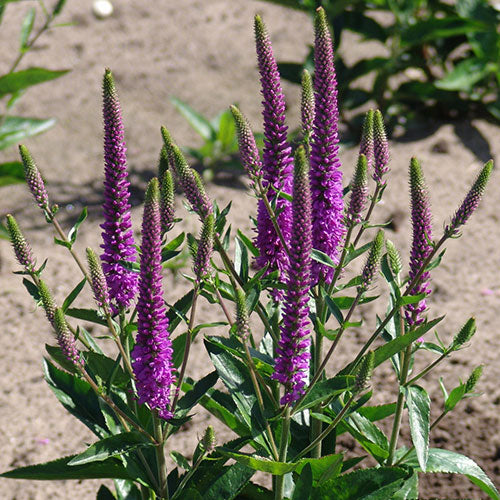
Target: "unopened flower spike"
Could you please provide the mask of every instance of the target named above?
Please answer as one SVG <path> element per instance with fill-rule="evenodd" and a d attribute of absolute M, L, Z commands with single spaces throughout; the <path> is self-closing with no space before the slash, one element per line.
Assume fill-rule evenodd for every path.
<path fill-rule="evenodd" d="M 478 206 L 484 193 L 487 184 L 493 168 L 493 161 L 491 160 L 486 163 L 457 211 L 453 217 L 449 225 L 445 229 L 445 233 L 451 236 L 457 236 L 459 233 L 458 228 L 466 223 L 469 218 Z"/>
<path fill-rule="evenodd" d="M 101 260 L 108 287 L 113 313 L 128 307 L 134 298 L 137 290 L 137 274 L 123 266 L 122 262 L 135 262 L 136 254 L 133 236 L 129 199 L 130 195 L 127 169 L 126 154 L 121 108 L 118 99 L 112 74 L 110 70 L 106 69 L 103 80 L 104 155 L 105 172 L 103 214 L 105 223 L 101 224 L 103 240 Z"/>
<path fill-rule="evenodd" d="M 290 238 L 291 224 L 291 203 L 283 197 L 278 197 L 279 192 L 290 195 L 292 191 L 293 173 L 293 159 L 290 145 L 287 140 L 287 127 L 285 123 L 285 98 L 281 87 L 278 69 L 267 30 L 260 16 L 256 16 L 254 25 L 257 57 L 260 76 L 263 110 L 264 145 L 263 154 L 263 182 L 270 204 L 274 206 L 278 224 L 284 240 L 287 245 Z M 256 259 L 256 263 L 259 268 L 268 267 L 267 273 L 277 270 L 282 276 L 288 265 L 288 257 L 285 249 L 273 225 L 263 200 L 259 200 L 257 215 L 257 235 L 254 242 L 259 251 L 259 255 Z M 279 291 L 274 298 L 279 300 L 283 297 Z"/>
<path fill-rule="evenodd" d="M 40 279 L 38 283 L 38 290 L 43 307 L 47 318 L 50 324 L 53 326 L 55 325 L 54 319 L 55 321 L 56 306 L 52 294 L 50 290 L 44 281 Z"/>
<path fill-rule="evenodd" d="M 393 242 L 387 239 L 385 243 L 388 257 L 388 262 L 392 272 L 397 277 L 402 270 L 402 264 L 401 257 Z"/>
<path fill-rule="evenodd" d="M 329 256 L 334 262 L 338 264 L 339 247 L 345 233 L 345 228 L 343 222 L 343 194 L 341 165 L 338 155 L 339 146 L 338 127 L 339 116 L 337 98 L 337 88 L 332 41 L 324 9 L 320 7 L 316 13 L 314 26 L 315 30 L 314 62 L 315 68 L 314 78 L 315 100 L 315 112 L 311 142 L 310 171 L 311 192 L 313 212 L 313 248 L 321 251 Z M 313 279 L 315 283 L 324 278 L 325 283 L 330 283 L 335 269 L 315 261 L 313 265 Z"/>
<path fill-rule="evenodd" d="M 26 182 L 37 204 L 45 213 L 48 218 L 51 213 L 48 196 L 43 179 L 28 149 L 24 145 L 20 145 L 19 150 L 23 165 Z"/>
<path fill-rule="evenodd" d="M 147 403 L 151 409 L 156 409 L 161 418 L 168 419 L 172 417 L 170 409 L 171 389 L 175 381 L 174 369 L 172 361 L 173 350 L 168 329 L 169 325 L 163 298 L 162 283 L 160 197 L 158 181 L 155 177 L 149 183 L 146 194 L 142 226 L 142 235 L 140 265 L 139 292 L 137 307 L 137 332 L 136 343 L 132 352 L 133 369 L 136 379 L 136 386 L 140 404 Z"/>
<path fill-rule="evenodd" d="M 371 109 L 366 112 L 363 124 L 360 143 L 359 152 L 360 156 L 362 154 L 366 156 L 368 169 L 372 169 L 374 158 L 374 111 Z"/>
<path fill-rule="evenodd" d="M 451 347 L 452 350 L 457 350 L 465 344 L 471 340 L 476 331 L 476 325 L 475 318 L 473 317 L 466 322 L 458 333 L 454 338 Z"/>
<path fill-rule="evenodd" d="M 91 281 L 91 285 L 95 300 L 98 306 L 106 311 L 109 310 L 110 305 L 109 298 L 109 292 L 101 263 L 95 253 L 90 247 L 86 249 L 87 260 L 90 271 Z"/>
<path fill-rule="evenodd" d="M 372 175 L 373 179 L 380 185 L 384 185 L 386 181 L 381 179 L 389 170 L 388 164 L 389 162 L 389 147 L 382 114 L 379 110 L 376 110 L 374 114 L 373 132 L 374 134 L 374 159 Z"/>
<path fill-rule="evenodd" d="M 358 372 L 356 376 L 355 385 L 355 393 L 360 392 L 366 388 L 372 376 L 374 368 L 375 355 L 374 351 L 369 351 L 362 359 L 359 368 Z"/>
<path fill-rule="evenodd" d="M 432 251 L 432 230 L 430 204 L 428 193 L 423 174 L 420 164 L 416 158 L 412 158 L 410 164 L 410 182 L 411 216 L 413 232 L 412 243 L 410 255 L 409 276 L 409 280 L 412 281 L 419 271 L 421 266 Z M 420 302 L 406 305 L 405 316 L 409 325 L 418 325 L 424 321 L 423 314 L 426 309 L 426 300 L 422 299 Z M 418 284 L 410 290 L 411 295 L 423 294 L 429 295 L 431 291 L 429 284 L 430 274 L 429 270 L 421 274 Z"/>
<path fill-rule="evenodd" d="M 231 105 L 230 109 L 235 121 L 238 139 L 240 156 L 242 164 L 244 168 L 251 180 L 262 177 L 262 163 L 256 143 L 254 135 L 247 119 L 236 106 Z"/>
<path fill-rule="evenodd" d="M 197 173 L 189 167 L 185 158 L 178 146 L 174 144 L 168 131 L 163 126 L 161 129 L 162 135 L 168 155 L 172 157 L 173 166 L 180 184 L 184 191 L 186 197 L 194 210 L 199 216 L 202 221 L 213 211 L 212 205 L 206 193 L 202 182 Z"/>
<path fill-rule="evenodd" d="M 161 188 L 163 181 L 164 174 L 168 171 L 170 167 L 168 154 L 165 145 L 163 145 L 160 151 L 160 153 L 158 161 L 158 177 L 160 185 L 160 189 Z"/>
<path fill-rule="evenodd" d="M 283 311 L 283 319 L 280 329 L 280 339 L 276 351 L 277 355 L 272 378 L 278 381 L 285 386 L 284 395 L 279 402 L 283 405 L 297 401 L 304 392 L 304 388 L 309 370 L 310 356 L 309 348 L 311 342 L 308 316 L 309 310 L 308 304 L 311 279 L 312 225 L 311 218 L 311 200 L 308 173 L 308 165 L 304 147 L 300 146 L 296 151 L 292 211 L 292 232 L 290 242 L 290 262 L 287 279 L 287 288 L 285 293 Z"/>
<path fill-rule="evenodd" d="M 60 348 L 65 357 L 77 367 L 79 367 L 84 364 L 82 356 L 76 346 L 74 336 L 70 331 L 66 322 L 63 310 L 60 308 L 55 309 L 54 322 L 54 328 L 56 332 L 57 341 Z"/>
<path fill-rule="evenodd" d="M 250 334 L 249 318 L 248 309 L 246 301 L 246 297 L 245 292 L 240 288 L 236 288 L 236 330 L 237 334 L 244 343 L 247 340 Z"/>
<path fill-rule="evenodd" d="M 198 245 L 194 263 L 194 270 L 198 284 L 210 271 L 210 259 L 212 255 L 214 236 L 214 214 L 209 214 L 204 221 L 202 230 Z"/>
<path fill-rule="evenodd" d="M 213 428 L 212 426 L 208 426 L 205 431 L 204 435 L 201 441 L 201 444 L 205 453 L 208 454 L 212 453 L 215 449 L 216 441 L 215 433 Z"/>
<path fill-rule="evenodd" d="M 304 144 L 308 155 L 310 151 L 310 138 L 312 133 L 313 127 L 315 108 L 315 102 L 313 84 L 311 74 L 305 69 L 303 70 L 301 84 L 301 115 L 302 133 L 304 137 Z"/>
<path fill-rule="evenodd" d="M 347 224 L 352 225 L 359 223 L 362 219 L 361 214 L 366 205 L 368 192 L 368 183 L 367 170 L 368 168 L 366 155 L 360 153 L 358 160 L 353 179 L 351 182 L 351 187 L 350 200 L 347 212 Z"/>
<path fill-rule="evenodd" d="M 473 371 L 467 380 L 465 384 L 465 393 L 467 394 L 472 392 L 475 388 L 482 374 L 483 370 L 483 365 L 478 365 Z"/>
<path fill-rule="evenodd" d="M 362 283 L 359 288 L 360 291 L 364 291 L 368 289 L 374 278 L 379 265 L 382 254 L 382 251 L 384 243 L 384 234 L 382 230 L 379 230 L 375 238 L 372 243 L 365 265 L 362 272 Z"/>
<path fill-rule="evenodd" d="M 22 233 L 16 220 L 12 215 L 8 214 L 6 218 L 7 220 L 7 227 L 16 258 L 21 266 L 23 266 L 26 270 L 30 272 L 34 270 L 36 263 L 32 250 Z"/>
<path fill-rule="evenodd" d="M 174 194 L 174 182 L 171 170 L 165 170 L 161 179 L 160 190 L 160 206 L 161 218 L 162 234 L 164 234 L 170 230 L 171 230 L 174 224 L 175 213 Z"/>

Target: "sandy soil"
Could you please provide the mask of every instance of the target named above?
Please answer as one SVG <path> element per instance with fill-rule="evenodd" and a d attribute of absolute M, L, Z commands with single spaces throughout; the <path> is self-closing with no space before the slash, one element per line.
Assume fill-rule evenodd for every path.
<path fill-rule="evenodd" d="M 260 126 L 260 99 L 253 44 L 252 19 L 256 12 L 262 13 L 272 35 L 275 52 L 280 60 L 302 60 L 312 39 L 311 23 L 305 15 L 255 1 L 233 0 L 168 0 L 159 4 L 126 0 L 116 3 L 114 16 L 99 22 L 91 14 L 91 2 L 69 2 L 61 21 L 75 21 L 76 26 L 58 29 L 46 35 L 39 50 L 27 56 L 22 65 L 46 66 L 52 69 L 71 68 L 71 73 L 57 81 L 31 89 L 18 106 L 17 114 L 57 117 L 58 123 L 51 131 L 27 142 L 46 178 L 51 198 L 62 206 L 61 219 L 68 228 L 83 206 L 89 205 L 90 219 L 81 229 L 77 249 L 80 254 L 87 245 L 98 249 L 102 174 L 100 84 L 104 67 L 110 66 L 115 74 L 125 118 L 129 164 L 133 179 L 134 226 L 140 227 L 141 203 L 146 180 L 153 176 L 161 140 L 158 127 L 165 123 L 181 145 L 198 145 L 198 138 L 167 100 L 173 94 L 210 117 L 236 101 L 256 126 Z M 449 340 L 471 314 L 477 318 L 478 331 L 471 348 L 458 353 L 440 372 L 450 388 L 479 364 L 485 364 L 485 374 L 478 387 L 484 395 L 461 404 L 434 434 L 433 444 L 472 456 L 496 483 L 500 479 L 499 376 L 498 354 L 500 345 L 495 313 L 500 303 L 500 239 L 496 201 L 500 196 L 500 186 L 495 172 L 485 202 L 465 229 L 462 239 L 451 242 L 441 268 L 433 272 L 432 314 L 448 313 L 438 333 Z M 64 412 L 43 380 L 41 364 L 45 343 L 53 340 L 41 311 L 37 309 L 12 271 L 18 269 L 7 242 L 0 245 L 2 259 L 0 305 L 4 326 L 0 365 L 1 471 L 81 451 L 94 439 L 86 428 Z M 409 237 L 407 167 L 412 154 L 421 159 L 431 190 L 435 231 L 438 235 L 485 159 L 500 154 L 500 129 L 485 122 L 436 123 L 430 135 L 423 129 L 405 141 L 393 142 L 390 180 L 384 202 L 377 215 L 378 222 L 393 218 L 396 222 L 388 234 L 408 259 Z M 80 278 L 65 249 L 51 245 L 52 234 L 22 185 L 1 190 L 0 215 L 11 212 L 17 216 L 40 262 L 49 257 L 46 279 L 60 302 Z M 1 480 L 2 497 L 10 500 L 94 498 L 99 481 L 55 483 Z M 421 481 L 421 498 L 483 498 L 481 491 L 459 476 L 433 475 Z M 254 212 L 253 199 L 234 186 L 211 184 L 207 192 L 222 205 L 233 199 L 232 221 L 238 226 L 249 228 L 248 215 Z M 15 52 L 21 19 L 29 6 L 15 3 L 7 8 L 0 35 L 2 69 L 11 63 L 8 54 Z M 201 411 L 189 431 L 179 434 L 171 447 L 190 455 L 208 420 Z M 372 382 L 386 401 L 394 400 L 393 375 L 381 369 Z M 298 126 L 298 87 L 284 84 L 289 106 L 288 124 Z M 188 370 L 193 378 L 207 372 L 207 359 L 199 342 Z M 187 288 L 183 280 L 166 277 L 166 300 L 172 300 Z M 346 180 L 351 176 L 356 155 L 354 148 L 340 151 Z M 335 362 L 341 363 L 364 338 L 361 331 L 342 347 Z M 422 382 L 434 398 L 433 415 L 438 415 L 442 404 L 436 380 Z M 200 310 L 200 320 L 217 317 L 218 312 L 205 303 Z M 375 310 L 367 306 L 361 311 L 367 325 L 373 327 Z M 353 40 L 351 58 L 367 49 Z M 190 219 L 183 224 L 188 231 L 198 231 L 197 221 Z M 14 149 L 2 153 L 0 160 L 15 159 Z M 187 215 L 179 200 L 179 216 Z M 218 441 L 223 442 L 229 434 L 220 433 Z"/>

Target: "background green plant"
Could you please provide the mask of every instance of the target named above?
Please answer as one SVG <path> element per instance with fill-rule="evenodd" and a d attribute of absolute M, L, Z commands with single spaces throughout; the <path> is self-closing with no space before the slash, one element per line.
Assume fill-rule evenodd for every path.
<path fill-rule="evenodd" d="M 14 115 L 15 106 L 31 86 L 50 81 L 63 76 L 69 70 L 53 70 L 37 67 L 30 67 L 23 69 L 18 69 L 25 55 L 34 48 L 41 36 L 48 31 L 57 27 L 65 26 L 65 24 L 53 24 L 60 14 L 67 0 L 58 0 L 49 11 L 42 0 L 30 3 L 38 5 L 29 8 L 21 24 L 18 53 L 11 54 L 12 61 L 4 74 L 0 74 L 0 151 L 12 148 L 12 157 L 17 156 L 17 151 L 12 146 L 29 137 L 44 132 L 52 127 L 57 121 L 53 118 L 44 119 Z M 24 182 L 22 163 L 16 160 L 0 161 L 0 187 Z M 0 25 L 8 3 L 18 3 L 13 0 L 0 0 Z M 37 16 L 43 16 L 43 24 L 36 30 L 34 29 Z M 6 228 L 0 223 L 0 237 L 8 238 Z M 25 8 L 25 2 L 17 4 L 15 8 Z"/>
<path fill-rule="evenodd" d="M 500 121 L 500 34 L 497 30 L 500 19 L 500 11 L 485 0 L 459 0 L 452 2 L 436 0 L 263 0 L 313 14 L 320 5 L 324 7 L 334 34 L 336 50 L 336 67 L 339 85 L 341 112 L 355 111 L 373 98 L 390 124 L 395 124 L 398 115 L 402 117 L 402 125 L 429 116 L 448 119 L 463 116 L 482 116 Z M 379 43 L 386 55 L 362 59 L 349 66 L 344 59 L 343 35 L 345 30 L 359 34 L 363 40 Z M 302 67 L 312 70 L 312 50 L 304 61 L 300 63 L 281 62 L 280 71 L 284 78 L 300 84 Z M 373 79 L 368 87 L 359 83 L 359 79 L 368 75 Z"/>

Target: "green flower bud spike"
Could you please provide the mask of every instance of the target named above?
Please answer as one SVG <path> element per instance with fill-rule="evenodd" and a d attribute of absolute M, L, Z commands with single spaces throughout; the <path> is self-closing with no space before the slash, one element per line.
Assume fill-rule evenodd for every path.
<path fill-rule="evenodd" d="M 214 238 L 214 214 L 209 214 L 204 221 L 202 230 L 199 241 L 194 264 L 194 270 L 198 283 L 210 272 L 210 259 L 212 255 Z"/>
<path fill-rule="evenodd" d="M 78 368 L 83 364 L 83 360 L 77 348 L 76 349 L 75 339 L 70 331 L 66 322 L 63 310 L 61 308 L 57 308 L 55 312 L 54 321 L 54 326 L 56 333 L 58 344 L 66 358 Z"/>
<path fill-rule="evenodd" d="M 12 215 L 8 214 L 7 217 L 7 227 L 14 252 L 19 263 L 21 265 L 29 272 L 33 271 L 37 261 L 34 259 L 32 250 L 30 246 L 27 242 L 22 233 L 16 220 Z"/>
<path fill-rule="evenodd" d="M 50 324 L 54 327 L 54 322 L 56 307 L 54 300 L 49 288 L 44 281 L 40 279 L 38 286 L 38 290 L 45 313 L 48 320 Z"/>
<path fill-rule="evenodd" d="M 374 158 L 374 111 L 371 109 L 367 111 L 363 124 L 360 143 L 359 154 L 365 155 L 367 160 L 368 169 L 371 169 L 373 164 Z"/>
<path fill-rule="evenodd" d="M 210 454 L 211 453 L 215 450 L 216 440 L 215 434 L 214 430 L 212 426 L 208 426 L 205 432 L 201 442 L 202 447 L 206 454 Z"/>
<path fill-rule="evenodd" d="M 388 257 L 388 262 L 392 272 L 397 277 L 402 270 L 402 264 L 401 257 L 393 242 L 390 240 L 386 240 L 385 244 Z"/>
<path fill-rule="evenodd" d="M 166 170 L 160 179 L 161 183 L 160 188 L 160 209 L 162 230 L 162 234 L 164 234 L 173 228 L 175 212 L 174 197 L 174 182 L 172 174 L 170 170 Z"/>
<path fill-rule="evenodd" d="M 91 286 L 94 294 L 94 298 L 98 306 L 107 311 L 109 310 L 110 306 L 109 292 L 100 260 L 97 257 L 95 253 L 91 248 L 87 248 L 86 252 L 88 264 L 90 270 L 91 282 Z"/>
<path fill-rule="evenodd" d="M 363 358 L 361 362 L 359 370 L 356 376 L 355 385 L 355 389 L 354 389 L 356 393 L 360 392 L 367 387 L 372 375 L 374 368 L 374 360 L 375 356 L 374 351 L 369 351 Z"/>
<path fill-rule="evenodd" d="M 23 165 L 26 182 L 38 206 L 45 212 L 47 217 L 51 214 L 48 196 L 43 179 L 28 149 L 24 145 L 20 145 L 19 150 Z"/>
<path fill-rule="evenodd" d="M 241 339 L 244 343 L 248 339 L 250 332 L 249 321 L 249 317 L 247 305 L 245 292 L 241 289 L 237 287 L 236 294 L 236 316 L 237 334 Z"/>
<path fill-rule="evenodd" d="M 304 144 L 307 152 L 310 153 L 309 143 L 313 128 L 315 106 L 315 102 L 313 84 L 311 74 L 305 69 L 302 74 L 301 89 L 301 108 L 302 130 L 304 137 Z"/>
<path fill-rule="evenodd" d="M 347 212 L 347 224 L 352 225 L 361 222 L 361 214 L 366 205 L 368 190 L 368 183 L 367 172 L 368 168 L 367 163 L 367 158 L 364 154 L 360 154 L 358 160 L 353 179 L 351 182 L 351 191 L 350 200 Z"/>
<path fill-rule="evenodd" d="M 463 345 L 471 340 L 476 331 L 476 327 L 475 318 L 471 317 L 463 326 L 457 335 L 455 336 L 451 345 L 451 349 L 454 351 L 460 349 Z"/>
<path fill-rule="evenodd" d="M 483 365 L 479 365 L 479 366 L 475 368 L 469 377 L 465 384 L 465 394 L 471 393 L 475 388 L 482 374 L 483 370 Z"/>
<path fill-rule="evenodd" d="M 158 178 L 161 184 L 165 172 L 169 170 L 170 166 L 169 162 L 169 158 L 167 152 L 166 146 L 164 145 L 161 149 L 158 162 Z"/>
<path fill-rule="evenodd" d="M 370 251 L 365 265 L 362 272 L 362 284 L 358 287 L 358 291 L 363 291 L 367 290 L 369 286 L 372 282 L 375 276 L 375 274 L 379 266 L 379 263 L 381 258 L 384 241 L 384 234 L 382 230 L 379 230 L 375 238 L 372 243 Z"/>

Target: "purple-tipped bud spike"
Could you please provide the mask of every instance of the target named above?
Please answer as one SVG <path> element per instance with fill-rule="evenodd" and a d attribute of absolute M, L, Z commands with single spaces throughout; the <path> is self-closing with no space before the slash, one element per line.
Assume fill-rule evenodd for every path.
<path fill-rule="evenodd" d="M 87 248 L 86 251 L 88 265 L 90 270 L 91 284 L 95 300 L 98 306 L 107 311 L 110 307 L 109 294 L 108 288 L 101 263 L 94 252 L 91 248 Z"/>
<path fill-rule="evenodd" d="M 137 306 L 138 316 L 138 331 L 136 339 L 136 344 L 132 352 L 133 368 L 136 379 L 136 385 L 140 404 L 147 403 L 151 409 L 157 410 L 160 417 L 166 419 L 171 418 L 170 403 L 171 389 L 175 381 L 172 359 L 173 352 L 163 298 L 161 272 L 161 237 L 160 198 L 159 187 L 157 179 L 152 179 L 149 184 L 146 194 L 142 227 L 142 236 L 140 266 L 139 293 Z"/>
<path fill-rule="evenodd" d="M 466 223 L 469 218 L 478 206 L 481 200 L 493 168 L 493 161 L 489 160 L 484 166 L 473 185 L 467 194 L 465 198 L 453 217 L 449 225 L 445 228 L 445 233 L 450 236 L 455 236 L 459 234 L 458 228 Z"/>
<path fill-rule="evenodd" d="M 105 173 L 103 214 L 105 223 L 101 224 L 103 242 L 101 246 L 103 253 L 101 257 L 103 270 L 106 277 L 113 312 L 127 308 L 133 300 L 137 290 L 137 274 L 123 266 L 122 261 L 135 263 L 136 253 L 133 236 L 129 199 L 130 195 L 126 159 L 126 150 L 121 109 L 118 99 L 112 74 L 110 70 L 106 69 L 103 80 L 104 155 Z"/>
<path fill-rule="evenodd" d="M 384 234 L 382 230 L 379 230 L 375 238 L 372 243 L 367 260 L 363 269 L 362 274 L 362 283 L 359 288 L 360 291 L 364 291 L 368 289 L 374 278 L 379 265 L 382 254 L 382 251 L 384 243 Z"/>
<path fill-rule="evenodd" d="M 202 230 L 198 245 L 194 263 L 194 272 L 199 283 L 210 271 L 210 259 L 212 255 L 214 235 L 214 218 L 213 214 L 209 214 L 204 221 Z"/>
<path fill-rule="evenodd" d="M 193 209 L 199 216 L 202 221 L 213 211 L 212 205 L 206 193 L 202 182 L 197 173 L 189 167 L 185 158 L 178 146 L 174 144 L 170 135 L 166 128 L 162 126 L 161 130 L 168 157 L 172 157 L 172 164 L 180 184 L 182 187 L 187 198 Z"/>
<path fill-rule="evenodd" d="M 172 174 L 170 170 L 166 170 L 161 180 L 160 193 L 160 202 L 161 216 L 162 234 L 164 234 L 172 229 L 174 222 L 175 213 L 174 196 L 174 182 Z"/>
<path fill-rule="evenodd" d="M 334 262 L 338 262 L 338 255 L 339 245 L 344 236 L 345 230 L 343 223 L 342 174 L 340 169 L 341 165 L 338 155 L 338 124 L 337 85 L 334 64 L 332 41 L 324 9 L 318 7 L 315 18 L 315 45 L 314 50 L 315 72 L 314 76 L 315 98 L 315 112 L 313 132 L 311 142 L 311 168 L 310 175 L 313 217 L 313 247 L 328 255 Z M 331 282 L 334 270 L 330 267 L 313 261 L 313 280 L 316 282 L 323 278 L 327 283 Z"/>
<path fill-rule="evenodd" d="M 249 318 L 248 309 L 246 301 L 246 297 L 245 293 L 242 289 L 238 288 L 236 290 L 236 317 L 237 333 L 243 342 L 247 340 L 250 334 Z"/>
<path fill-rule="evenodd" d="M 25 178 L 28 186 L 38 206 L 48 214 L 50 214 L 49 201 L 48 196 L 43 179 L 28 149 L 24 145 L 20 145 L 19 150 L 23 165 Z"/>
<path fill-rule="evenodd" d="M 367 162 L 367 157 L 363 154 L 359 154 L 358 161 L 352 182 L 351 183 L 351 190 L 350 201 L 347 213 L 347 225 L 353 225 L 359 223 L 361 220 L 361 214 L 365 207 L 367 201 L 368 189 L 368 182 L 367 171 L 368 167 Z"/>
<path fill-rule="evenodd" d="M 381 185 L 385 184 L 386 181 L 382 181 L 382 177 L 387 173 L 389 169 L 388 165 L 389 161 L 389 148 L 382 113 L 377 109 L 374 114 L 374 121 L 373 125 L 374 129 L 374 166 L 372 176 L 377 183 Z"/>
<path fill-rule="evenodd" d="M 296 150 L 292 210 L 293 219 L 290 246 L 290 263 L 288 271 L 287 284 L 283 310 L 283 320 L 280 330 L 280 337 L 273 377 L 285 386 L 284 395 L 280 401 L 282 405 L 292 403 L 300 398 L 304 391 L 305 382 L 309 371 L 310 351 L 310 335 L 308 315 L 309 290 L 311 285 L 311 260 L 312 238 L 311 202 L 307 160 L 304 147 L 301 146 Z"/>
<path fill-rule="evenodd" d="M 38 290 L 42 304 L 47 318 L 50 324 L 54 327 L 54 321 L 55 317 L 56 307 L 53 297 L 48 287 L 44 281 L 40 279 L 38 285 Z"/>
<path fill-rule="evenodd" d="M 61 308 L 57 308 L 54 317 L 54 327 L 59 347 L 60 347 L 62 352 L 68 360 L 74 364 L 77 368 L 81 368 L 84 362 L 78 349 L 77 349 L 73 335 L 70 331 L 66 322 L 63 310 Z"/>
<path fill-rule="evenodd" d="M 236 106 L 232 105 L 230 108 L 235 122 L 238 139 L 240 156 L 243 167 L 249 176 L 251 180 L 262 177 L 262 164 L 256 142 L 249 123 L 247 119 Z"/>
<path fill-rule="evenodd" d="M 21 265 L 28 271 L 33 271 L 37 261 L 34 259 L 32 250 L 30 246 L 27 242 L 22 233 L 16 220 L 12 215 L 8 214 L 6 218 L 7 220 L 7 227 L 14 252 L 19 263 Z"/>
<path fill-rule="evenodd" d="M 293 160 L 290 146 L 287 140 L 287 127 L 285 123 L 285 101 L 283 92 L 281 87 L 278 69 L 267 30 L 260 16 L 256 16 L 254 25 L 257 57 L 260 76 L 263 110 L 264 146 L 263 153 L 263 184 L 266 189 L 269 202 L 276 207 L 277 221 L 286 244 L 289 240 L 291 225 L 291 203 L 284 198 L 277 196 L 280 191 L 286 194 L 291 194 L 293 178 Z M 282 274 L 288 266 L 288 257 L 262 200 L 259 200 L 257 218 L 257 236 L 255 240 L 255 244 L 261 254 L 256 258 L 256 263 L 259 268 L 268 266 L 268 272 L 277 270 Z M 274 298 L 280 298 L 278 293 Z"/>
<path fill-rule="evenodd" d="M 302 74 L 301 89 L 301 112 L 302 132 L 304 136 L 304 143 L 307 151 L 309 154 L 309 145 L 313 127 L 315 108 L 315 104 L 313 84 L 311 74 L 305 69 Z"/>
<path fill-rule="evenodd" d="M 411 216 L 413 231 L 413 236 L 410 257 L 410 267 L 409 276 L 410 282 L 418 273 L 422 265 L 432 250 L 432 232 L 431 215 L 429 197 L 422 170 L 420 164 L 416 158 L 412 158 L 410 165 L 410 186 L 411 208 Z M 422 315 L 426 309 L 426 301 L 424 299 L 419 302 L 414 304 L 408 304 L 405 313 L 409 326 L 421 324 L 424 320 Z M 431 291 L 429 284 L 430 274 L 428 270 L 421 274 L 421 275 L 418 283 L 410 290 L 410 294 L 413 295 L 424 293 L 428 295 Z"/>
<path fill-rule="evenodd" d="M 374 157 L 374 112 L 371 108 L 365 115 L 362 129 L 360 145 L 359 150 L 359 154 L 365 154 L 367 161 L 368 169 L 372 168 Z"/>

